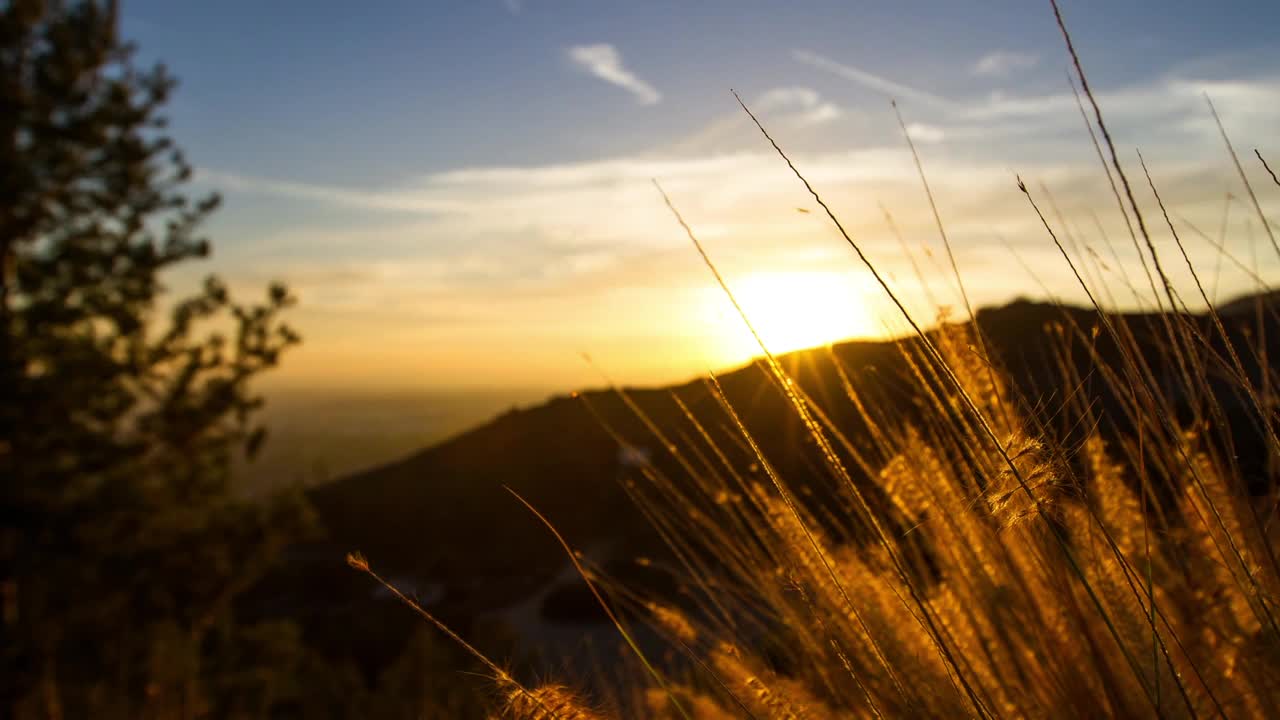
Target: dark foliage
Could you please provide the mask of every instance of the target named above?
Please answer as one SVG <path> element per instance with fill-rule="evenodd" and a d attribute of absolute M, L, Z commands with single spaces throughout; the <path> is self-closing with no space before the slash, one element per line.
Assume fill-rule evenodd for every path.
<path fill-rule="evenodd" d="M 194 199 L 184 192 L 193 170 L 167 136 L 161 111 L 175 84 L 164 68 L 138 69 L 117 33 L 117 8 L 112 4 L 17 0 L 0 6 L 0 390 L 0 586 L 3 603 L 0 680 L 6 717 L 191 717 L 270 705 L 285 685 L 278 675 L 300 662 L 296 630 L 280 625 L 236 626 L 232 602 L 267 569 L 278 550 L 312 525 L 306 505 L 296 493 L 254 503 L 234 496 L 230 483 L 230 465 L 238 453 L 254 454 L 266 435 L 252 420 L 262 401 L 249 386 L 300 338 L 278 316 L 293 300 L 284 285 L 271 285 L 262 303 L 238 304 L 221 281 L 210 276 L 197 294 L 179 299 L 165 294 L 161 274 L 176 265 L 208 255 L 210 245 L 196 231 L 218 204 L 217 196 Z"/>

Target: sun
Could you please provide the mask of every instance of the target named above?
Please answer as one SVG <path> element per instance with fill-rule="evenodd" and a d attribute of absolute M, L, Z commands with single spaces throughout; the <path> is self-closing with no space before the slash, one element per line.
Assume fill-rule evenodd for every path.
<path fill-rule="evenodd" d="M 751 322 L 771 352 L 778 353 L 819 346 L 846 339 L 879 335 L 879 324 L 869 305 L 869 289 L 863 276 L 852 272 L 816 271 L 768 271 L 753 273 L 742 278 L 729 280 L 729 286 Z M 716 326 L 720 354 L 738 361 L 761 354 L 759 348 L 723 293 L 717 286 L 706 293 L 704 318 Z"/>

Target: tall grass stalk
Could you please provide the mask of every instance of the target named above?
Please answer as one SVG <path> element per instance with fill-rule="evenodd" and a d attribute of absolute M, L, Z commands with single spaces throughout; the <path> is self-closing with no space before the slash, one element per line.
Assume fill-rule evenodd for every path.
<path fill-rule="evenodd" d="M 1134 281 L 1096 214 L 1093 218 L 1106 258 L 1066 221 L 1046 189 L 1016 183 L 1089 305 L 1089 312 L 1064 309 L 1051 337 L 1057 391 L 1034 396 L 1010 373 L 978 321 L 917 150 L 898 115 L 966 310 L 966 318 L 925 329 L 809 180 L 735 92 L 739 105 L 819 207 L 912 331 L 895 347 L 919 412 L 895 413 L 867 373 L 832 348 L 824 357 L 840 386 L 832 396 L 803 386 L 772 352 L 683 214 L 655 181 L 666 206 L 757 344 L 763 388 L 776 394 L 806 440 L 813 478 L 789 478 L 713 373 L 701 385 L 669 393 L 679 427 L 665 427 L 631 394 L 608 383 L 647 437 L 630 439 L 584 394 L 581 401 L 622 448 L 657 442 L 662 458 L 641 466 L 623 485 L 688 580 L 679 598 L 650 598 L 590 571 L 548 521 L 517 496 L 552 531 L 639 663 L 636 679 L 607 709 L 595 710 L 559 683 L 525 688 L 393 587 L 395 594 L 485 663 L 508 698 L 504 711 L 515 717 L 624 718 L 1062 717 L 1154 716 L 1172 718 L 1280 716 L 1280 627 L 1275 616 L 1280 593 L 1277 405 L 1265 331 L 1280 321 L 1269 282 L 1227 248 L 1228 194 L 1218 240 L 1171 213 L 1142 154 L 1137 156 L 1152 197 L 1205 310 L 1193 314 L 1168 273 L 1056 0 L 1049 0 L 1071 62 L 1070 81 L 1079 111 L 1147 282 Z M 1263 290 L 1251 314 L 1217 307 L 1217 269 L 1209 286 L 1182 238 L 1190 230 Z M 1273 229 L 1211 103 L 1210 111 L 1258 218 L 1280 256 Z M 659 662 L 628 627 L 641 614 L 679 652 Z M 1149 315 L 1136 317 L 1109 311 L 1117 280 Z M 1251 431 L 1263 449 L 1263 477 L 1247 477 L 1251 464 L 1237 452 Z M 936 296 L 890 213 L 883 212 L 928 299 Z M 351 564 L 384 583 L 358 555 Z M 805 481 L 833 491 L 813 494 Z"/>

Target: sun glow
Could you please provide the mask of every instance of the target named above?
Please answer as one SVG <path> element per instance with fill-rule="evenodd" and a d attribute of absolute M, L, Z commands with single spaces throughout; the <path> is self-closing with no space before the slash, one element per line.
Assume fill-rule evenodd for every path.
<path fill-rule="evenodd" d="M 796 271 L 792 272 L 758 272 L 729 282 L 730 287 L 751 322 L 771 352 L 778 353 L 819 346 L 846 339 L 880 335 L 879 324 L 869 302 L 870 295 L 865 279 L 860 274 L 823 271 Z M 728 358 L 740 360 L 761 354 L 759 348 L 719 288 L 707 290 L 704 315 L 708 323 L 715 325 L 721 352 Z"/>

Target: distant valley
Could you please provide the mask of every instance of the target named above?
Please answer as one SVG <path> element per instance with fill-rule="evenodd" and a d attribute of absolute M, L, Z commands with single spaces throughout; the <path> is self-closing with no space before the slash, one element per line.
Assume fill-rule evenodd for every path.
<path fill-rule="evenodd" d="M 291 387 L 265 390 L 266 405 L 259 420 L 268 428 L 269 439 L 253 462 L 241 462 L 237 469 L 237 483 L 245 494 L 255 495 L 291 485 L 312 486 L 395 460 L 469 429 L 506 410 L 543 400 L 552 393 L 547 390 L 511 388 L 448 391 L 409 389 L 398 390 Z"/>

